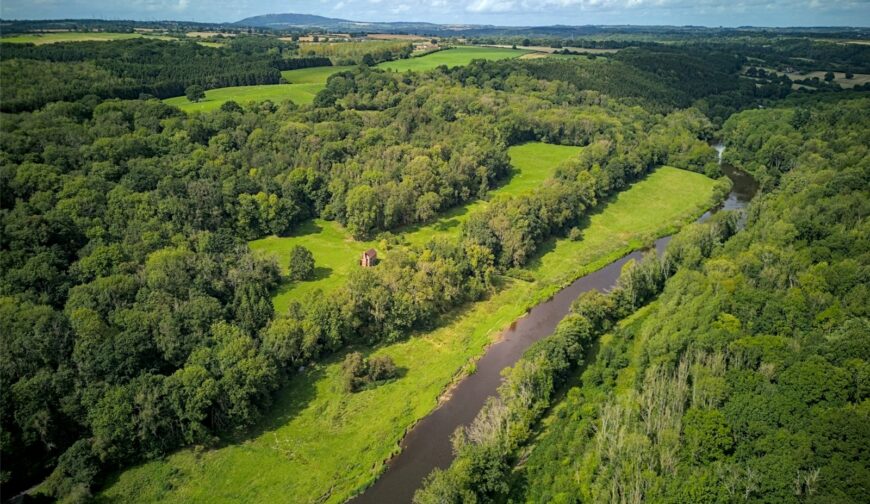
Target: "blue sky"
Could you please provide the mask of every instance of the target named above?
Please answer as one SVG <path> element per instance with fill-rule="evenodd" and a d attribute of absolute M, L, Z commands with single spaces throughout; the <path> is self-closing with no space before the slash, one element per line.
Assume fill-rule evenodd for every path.
<path fill-rule="evenodd" d="M 649 24 L 727 26 L 753 25 L 758 26 L 870 26 L 870 0 L 522 0 L 199 0 L 1 0 L 0 15 L 5 19 L 25 19 L 90 18 L 152 20 L 172 19 L 211 22 L 233 21 L 259 14 L 296 12 L 363 21 L 425 21 L 441 23 L 467 23 L 527 26 L 557 24 Z"/>

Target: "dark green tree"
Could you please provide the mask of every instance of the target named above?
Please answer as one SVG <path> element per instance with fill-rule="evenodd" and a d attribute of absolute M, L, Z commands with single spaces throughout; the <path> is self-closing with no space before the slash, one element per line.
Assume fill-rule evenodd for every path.
<path fill-rule="evenodd" d="M 289 271 L 288 275 L 291 280 L 299 281 L 310 280 L 314 277 L 315 267 L 314 257 L 310 250 L 305 247 L 300 245 L 295 245 L 291 251 L 288 267 Z"/>
<path fill-rule="evenodd" d="M 195 84 L 188 86 L 185 90 L 185 95 L 189 101 L 194 102 L 198 102 L 205 98 L 205 90 L 200 86 Z"/>

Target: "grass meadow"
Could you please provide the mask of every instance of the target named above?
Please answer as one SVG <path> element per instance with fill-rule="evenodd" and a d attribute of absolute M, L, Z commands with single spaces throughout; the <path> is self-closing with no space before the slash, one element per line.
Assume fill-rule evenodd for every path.
<path fill-rule="evenodd" d="M 370 485 L 384 468 L 384 462 L 395 452 L 406 429 L 434 409 L 444 388 L 508 326 L 528 309 L 577 277 L 597 269 L 696 218 L 710 205 L 714 181 L 698 174 L 664 166 L 601 205 L 584 223 L 584 240 L 555 239 L 546 243 L 528 269 L 533 281 L 504 278 L 498 291 L 485 300 L 471 304 L 446 316 L 437 329 L 412 336 L 400 342 L 375 348 L 358 349 L 369 355 L 390 355 L 404 375 L 378 387 L 353 394 L 343 392 L 340 378 L 343 353 L 303 371 L 277 394 L 276 402 L 257 428 L 229 440 L 216 449 L 183 449 L 161 460 L 149 462 L 125 471 L 111 481 L 97 502 L 279 502 L 283 501 L 339 503 Z"/>
<path fill-rule="evenodd" d="M 241 104 L 249 102 L 262 102 L 268 100 L 278 103 L 289 99 L 299 105 L 310 104 L 323 86 L 318 84 L 276 84 L 268 85 L 242 86 L 212 89 L 205 92 L 205 99 L 198 102 L 190 102 L 185 96 L 175 97 L 163 100 L 166 104 L 173 105 L 186 112 L 199 112 L 216 110 L 225 102 L 232 100 Z"/>
<path fill-rule="evenodd" d="M 382 255 L 389 252 L 375 241 L 356 241 L 336 222 L 316 219 L 303 226 L 290 237 L 272 236 L 250 242 L 250 248 L 275 257 L 285 274 L 291 249 L 296 245 L 304 246 L 313 252 L 316 267 L 314 280 L 302 282 L 285 281 L 279 289 L 273 299 L 277 313 L 282 314 L 293 300 L 304 300 L 319 289 L 326 293 L 339 286 L 353 269 L 359 267 L 357 262 L 361 253 L 369 248 L 374 248 Z M 512 147 L 508 151 L 513 167 L 513 173 L 506 183 L 490 192 L 491 196 L 514 195 L 531 190 L 551 176 L 559 163 L 579 153 L 580 147 L 555 145 L 540 143 L 529 143 Z M 457 236 L 461 225 L 473 211 L 485 205 L 486 201 L 477 201 L 448 211 L 430 224 L 409 227 L 397 232 L 407 244 L 424 244 L 436 236 Z"/>
<path fill-rule="evenodd" d="M 290 70 L 281 72 L 283 78 L 290 84 L 325 84 L 329 76 L 342 71 L 352 70 L 355 66 L 326 66 L 324 67 L 315 67 Z"/>
<path fill-rule="evenodd" d="M 520 57 L 528 51 L 489 47 L 469 47 L 458 47 L 435 52 L 416 57 L 380 63 L 377 68 L 400 72 L 411 71 L 424 71 L 433 69 L 441 65 L 453 67 L 466 65 L 475 59 L 499 60 Z"/>
<path fill-rule="evenodd" d="M 282 76 L 289 84 L 226 87 L 206 91 L 206 98 L 199 102 L 190 102 L 183 96 L 164 99 L 165 103 L 176 106 L 186 112 L 198 112 L 215 110 L 226 101 L 233 100 L 240 103 L 267 101 L 279 102 L 288 99 L 299 105 L 311 104 L 315 95 L 324 87 L 329 75 L 355 67 L 349 66 L 329 66 L 283 71 Z M 399 71 L 423 71 L 435 68 L 440 65 L 459 66 L 467 64 L 474 59 L 489 59 L 494 60 L 522 56 L 526 51 L 486 47 L 458 47 L 403 60 L 392 61 L 379 64 L 377 68 Z"/>

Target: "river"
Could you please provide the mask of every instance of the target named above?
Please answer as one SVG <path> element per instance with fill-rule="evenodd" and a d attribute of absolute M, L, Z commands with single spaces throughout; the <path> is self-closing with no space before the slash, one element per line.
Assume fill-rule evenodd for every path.
<path fill-rule="evenodd" d="M 537 305 L 505 331 L 497 342 L 491 345 L 477 363 L 476 372 L 458 383 L 446 401 L 412 428 L 401 442 L 401 452 L 389 461 L 387 469 L 372 486 L 348 502 L 355 504 L 394 504 L 409 503 L 425 477 L 435 468 L 445 468 L 451 463 L 453 456 L 450 438 L 457 427 L 470 424 L 488 398 L 494 394 L 502 380 L 501 371 L 506 367 L 514 365 L 532 343 L 553 333 L 557 325 L 569 312 L 571 304 L 581 294 L 590 290 L 604 290 L 614 286 L 625 263 L 642 257 L 643 251 L 636 251 L 594 272 L 577 279 L 548 300 Z M 698 221 L 703 221 L 720 209 L 733 210 L 745 207 L 757 190 L 756 182 L 748 175 L 722 163 L 723 145 L 715 144 L 722 170 L 733 182 L 732 190 L 722 204 L 704 214 Z M 666 236 L 655 241 L 656 250 L 660 255 L 672 237 Z"/>

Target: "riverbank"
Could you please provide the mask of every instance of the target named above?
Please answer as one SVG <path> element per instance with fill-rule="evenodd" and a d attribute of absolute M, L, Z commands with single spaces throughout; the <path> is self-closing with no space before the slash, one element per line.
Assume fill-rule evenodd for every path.
<path fill-rule="evenodd" d="M 610 200 L 589 218 L 582 241 L 555 240 L 545 243 L 537 259 L 527 269 L 533 281 L 506 279 L 502 288 L 488 299 L 453 313 L 439 329 L 373 350 L 365 349 L 367 354 L 390 355 L 403 372 L 398 380 L 355 394 L 343 393 L 339 380 L 341 356 L 308 370 L 280 393 L 270 416 L 253 432 L 230 440 L 230 444 L 211 450 L 184 449 L 160 461 L 151 462 L 124 472 L 100 495 L 105 501 L 162 502 L 247 502 L 282 501 L 291 496 L 298 502 L 342 502 L 372 483 L 383 470 L 386 462 L 396 451 L 407 429 L 432 411 L 446 387 L 455 379 L 456 373 L 499 337 L 501 331 L 531 308 L 580 276 L 595 270 L 699 217 L 710 205 L 715 182 L 699 174 L 663 167 Z"/>

